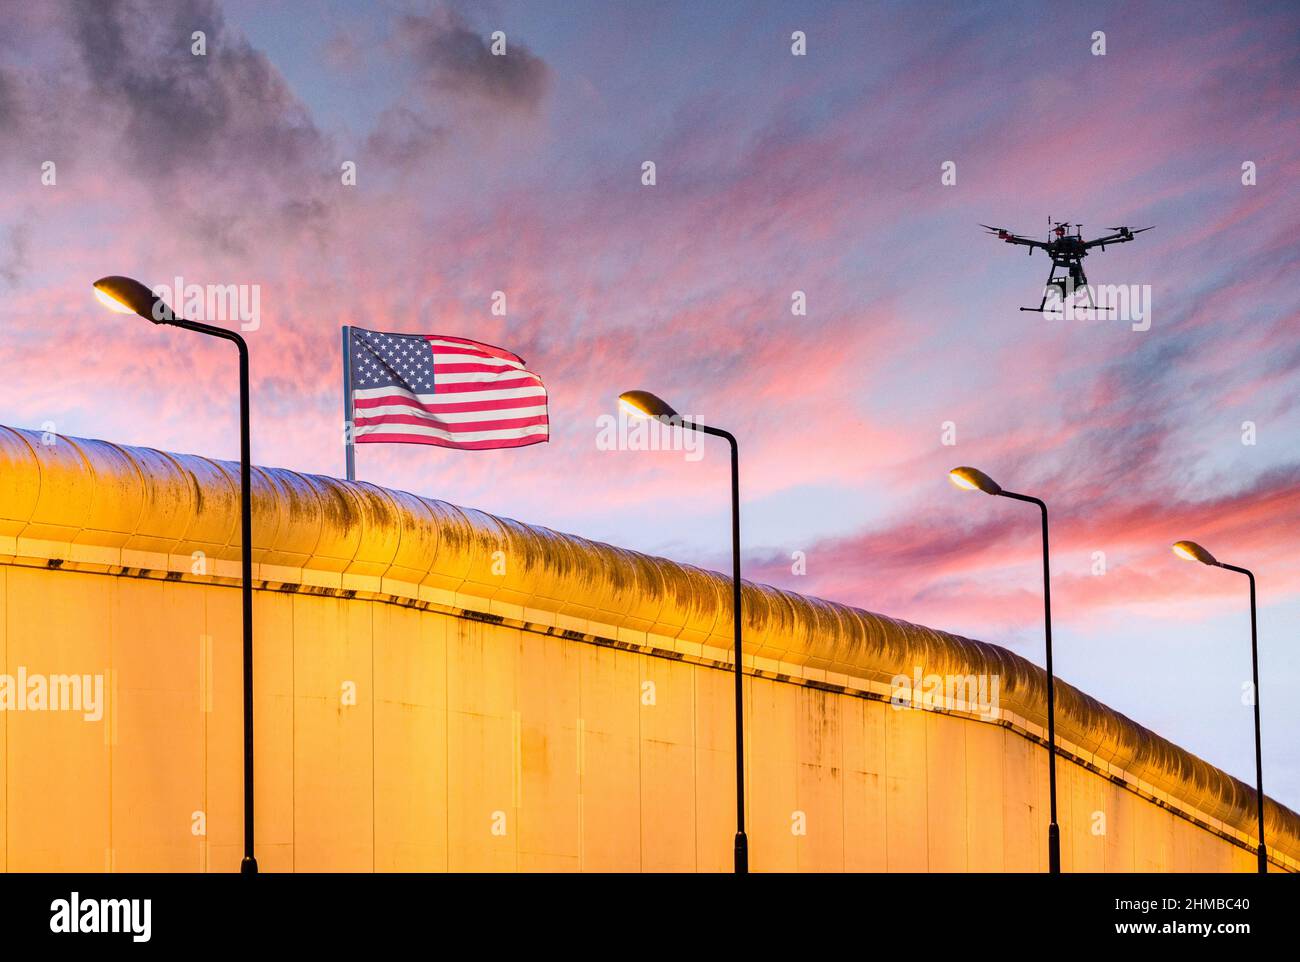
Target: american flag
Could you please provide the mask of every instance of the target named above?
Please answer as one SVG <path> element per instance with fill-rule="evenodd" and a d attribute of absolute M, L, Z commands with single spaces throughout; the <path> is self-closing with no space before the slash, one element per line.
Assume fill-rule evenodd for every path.
<path fill-rule="evenodd" d="M 411 335 L 382 333 L 353 327 L 350 331 L 350 389 L 353 407 L 353 436 L 355 443 L 420 443 L 460 449 L 486 449 L 523 446 L 549 440 L 546 390 L 539 376 L 526 370 L 522 359 L 505 350 L 468 339 L 441 335 Z"/>

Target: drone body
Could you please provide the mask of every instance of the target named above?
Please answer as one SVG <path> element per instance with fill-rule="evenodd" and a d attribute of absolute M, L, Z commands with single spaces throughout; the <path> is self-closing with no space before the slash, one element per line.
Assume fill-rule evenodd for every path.
<path fill-rule="evenodd" d="M 1136 234 L 1153 228 L 1148 227 L 1135 230 L 1125 227 L 1111 227 L 1112 233 L 1092 240 L 1082 239 L 1081 225 L 1064 222 L 1054 222 L 1049 218 L 1050 229 L 1048 239 L 1042 241 L 1014 234 L 1005 229 L 981 224 L 989 233 L 1010 244 L 1026 246 L 1030 255 L 1035 247 L 1043 249 L 1051 259 L 1052 264 L 1042 301 L 1037 308 L 1021 307 L 1020 311 L 1044 312 L 1048 294 L 1052 288 L 1059 288 L 1063 301 L 1080 288 L 1087 292 L 1091 308 L 1095 309 L 1082 263 L 1090 249 L 1097 247 L 1104 251 L 1107 244 L 1116 244 L 1132 241 Z M 1069 230 L 1072 225 L 1075 229 L 1072 235 Z M 1065 272 L 1058 276 L 1058 268 Z"/>

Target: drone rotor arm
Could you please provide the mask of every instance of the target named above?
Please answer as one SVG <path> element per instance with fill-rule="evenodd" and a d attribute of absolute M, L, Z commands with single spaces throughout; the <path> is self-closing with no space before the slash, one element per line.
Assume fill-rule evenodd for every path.
<path fill-rule="evenodd" d="M 1083 246 L 1085 250 L 1100 246 L 1115 243 L 1121 243 L 1131 239 L 1127 235 L 1120 233 L 1116 233 L 1084 242 Z"/>
<path fill-rule="evenodd" d="M 1109 229 L 1115 233 L 1083 243 L 1086 250 L 1095 246 L 1132 241 L 1138 233 L 1153 229 L 1154 225 L 1148 227 L 1132 230 L 1126 227 L 1113 227 Z"/>
<path fill-rule="evenodd" d="M 988 233 L 1002 240 L 1007 243 L 1032 247 L 1047 247 L 1045 242 L 1015 234 L 1004 228 L 993 227 L 985 224 L 980 224 Z"/>
<path fill-rule="evenodd" d="M 1048 245 L 1043 241 L 1012 234 L 1004 238 L 1006 243 L 1031 247 L 1037 247 L 1045 249 Z"/>

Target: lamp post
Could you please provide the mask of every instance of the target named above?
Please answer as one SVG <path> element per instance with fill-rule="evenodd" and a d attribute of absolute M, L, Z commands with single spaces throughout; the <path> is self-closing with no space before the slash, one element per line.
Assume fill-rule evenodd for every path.
<path fill-rule="evenodd" d="M 1057 821 L 1056 764 L 1056 748 L 1054 724 L 1054 676 L 1053 672 L 1048 531 L 1048 514 L 1046 504 L 1038 498 L 1005 490 L 987 475 L 975 468 L 965 466 L 952 469 L 949 473 L 950 480 L 957 486 L 965 490 L 978 490 L 990 495 L 1000 496 L 1037 505 L 1041 512 L 1046 655 L 1048 734 L 1049 750 L 1049 783 L 1050 817 L 1048 837 L 1049 872 L 1057 875 L 1061 872 L 1059 828 Z"/>
<path fill-rule="evenodd" d="M 635 416 L 653 418 L 663 423 L 725 439 L 729 443 L 731 459 L 732 578 L 733 644 L 735 696 L 736 771 L 737 830 L 734 841 L 734 870 L 736 874 L 748 874 L 748 846 L 745 832 L 743 706 L 742 625 L 738 455 L 737 439 L 727 431 L 684 419 L 667 403 L 651 393 L 637 390 L 625 392 L 618 397 L 622 407 Z"/>
<path fill-rule="evenodd" d="M 234 342 L 238 350 L 240 386 L 240 468 L 243 664 L 244 851 L 240 871 L 245 874 L 255 874 L 258 870 L 254 852 L 254 805 L 252 599 L 249 394 L 249 369 L 247 343 L 237 332 L 180 317 L 148 288 L 137 280 L 120 276 L 106 276 L 94 282 L 96 297 L 107 306 L 118 313 L 134 313 L 156 324 L 165 324 Z"/>
<path fill-rule="evenodd" d="M 1181 558 L 1210 566 L 1219 567 L 1246 575 L 1249 583 L 1254 722 L 1258 835 L 1258 872 L 1265 875 L 1268 871 L 1264 818 L 1265 798 L 1262 783 L 1262 761 L 1257 632 L 1256 589 L 1254 574 L 1248 569 L 1218 561 L 1212 554 L 1195 542 L 1179 541 L 1172 546 L 1173 552 Z"/>

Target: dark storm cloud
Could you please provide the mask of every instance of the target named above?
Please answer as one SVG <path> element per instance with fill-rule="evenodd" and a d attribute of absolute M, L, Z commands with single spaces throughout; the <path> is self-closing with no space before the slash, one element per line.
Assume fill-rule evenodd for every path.
<path fill-rule="evenodd" d="M 455 11 L 440 8 L 426 16 L 406 15 L 398 22 L 400 43 L 427 73 L 432 83 L 441 90 L 455 94 L 475 96 L 505 108 L 531 111 L 537 107 L 549 87 L 550 71 L 545 62 L 512 37 L 508 39 L 506 56 L 492 55 L 489 36 L 472 31 Z"/>
<path fill-rule="evenodd" d="M 226 29 L 221 11 L 213 0 L 101 0 L 68 5 L 70 32 L 95 93 L 107 112 L 120 111 L 121 131 L 131 157 L 145 172 L 162 173 L 199 166 L 218 168 L 227 163 L 269 171 L 298 170 L 323 153 L 322 137 L 308 114 L 269 59 L 240 36 Z M 191 52 L 192 33 L 202 30 L 207 38 L 207 55 L 198 57 Z"/>

